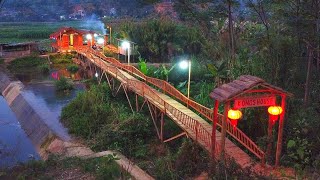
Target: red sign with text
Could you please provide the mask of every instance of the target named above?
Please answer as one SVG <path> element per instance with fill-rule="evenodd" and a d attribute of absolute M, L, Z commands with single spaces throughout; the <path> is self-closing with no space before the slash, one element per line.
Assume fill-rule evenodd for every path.
<path fill-rule="evenodd" d="M 276 104 L 276 97 L 274 96 L 259 96 L 255 97 L 248 97 L 236 99 L 234 102 L 234 108 L 236 109 L 248 107 L 268 106 L 271 106 Z"/>

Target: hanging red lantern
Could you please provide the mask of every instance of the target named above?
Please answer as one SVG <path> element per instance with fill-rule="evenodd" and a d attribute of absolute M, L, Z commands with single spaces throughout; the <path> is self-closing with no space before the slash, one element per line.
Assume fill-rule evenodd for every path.
<path fill-rule="evenodd" d="M 283 111 L 282 107 L 278 106 L 270 106 L 268 109 L 269 114 L 271 115 L 275 115 L 276 116 L 280 115 Z"/>
<path fill-rule="evenodd" d="M 283 111 L 282 107 L 278 106 L 271 106 L 268 108 L 268 112 L 270 116 L 271 117 L 269 117 L 272 122 L 273 125 L 276 121 L 277 121 L 279 116 Z"/>
<path fill-rule="evenodd" d="M 242 112 L 240 110 L 236 110 L 230 109 L 228 112 L 228 118 L 230 119 L 231 123 L 235 129 L 236 125 L 237 126 L 238 121 L 242 116 Z"/>

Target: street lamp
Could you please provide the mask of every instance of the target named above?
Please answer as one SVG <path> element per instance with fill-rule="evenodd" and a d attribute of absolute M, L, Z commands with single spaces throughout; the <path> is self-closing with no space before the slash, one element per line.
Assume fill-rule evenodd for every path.
<path fill-rule="evenodd" d="M 188 67 L 188 81 L 187 96 L 189 100 L 190 96 L 190 87 L 191 71 L 191 60 L 184 60 L 179 63 L 179 67 L 182 69 L 187 69 Z"/>
<path fill-rule="evenodd" d="M 93 38 L 91 34 L 87 34 L 86 37 L 87 40 L 90 41 L 90 46 L 92 46 L 92 42 Z"/>
<path fill-rule="evenodd" d="M 128 53 L 128 66 L 130 63 L 130 43 L 127 41 L 123 41 L 121 45 L 123 49 L 126 49 Z"/>
<path fill-rule="evenodd" d="M 101 45 L 102 47 L 103 53 L 104 51 L 104 46 L 105 40 L 102 38 L 98 38 L 97 41 L 97 43 Z"/>
<path fill-rule="evenodd" d="M 111 44 L 112 36 L 112 30 L 111 26 L 107 26 L 107 27 L 109 30 L 109 44 Z"/>

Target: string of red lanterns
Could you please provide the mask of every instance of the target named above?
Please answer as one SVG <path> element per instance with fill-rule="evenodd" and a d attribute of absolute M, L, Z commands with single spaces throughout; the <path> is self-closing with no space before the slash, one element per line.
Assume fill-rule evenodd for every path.
<path fill-rule="evenodd" d="M 238 120 L 241 119 L 242 115 L 242 112 L 239 110 L 234 109 L 230 109 L 227 114 L 230 121 L 234 128 L 235 127 L 236 127 L 238 123 Z M 271 106 L 268 108 L 268 112 L 270 116 L 270 119 L 272 122 L 273 125 L 278 119 L 278 117 L 283 111 L 282 107 L 278 106 Z"/>

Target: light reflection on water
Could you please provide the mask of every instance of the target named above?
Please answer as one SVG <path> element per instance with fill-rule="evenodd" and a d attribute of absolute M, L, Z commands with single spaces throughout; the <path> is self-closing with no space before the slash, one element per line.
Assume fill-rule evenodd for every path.
<path fill-rule="evenodd" d="M 66 141 L 70 140 L 70 136 L 68 135 L 67 130 L 60 122 L 61 109 L 73 99 L 79 91 L 84 90 L 84 85 L 80 84 L 76 84 L 74 90 L 67 94 L 65 93 L 62 94 L 56 93 L 54 85 L 51 83 L 34 83 L 32 84 L 26 84 L 22 94 L 28 102 L 45 122 L 48 126 L 57 136 Z M 39 160 L 39 156 L 20 125 L 18 121 L 3 97 L 0 95 L 0 168 L 5 167 L 9 167 L 19 163 L 20 162 L 25 162 L 33 158 Z"/>
<path fill-rule="evenodd" d="M 84 86 L 81 84 L 76 84 L 76 89 L 68 93 L 57 93 L 53 84 L 43 83 L 37 83 L 35 84 L 28 84 L 24 90 L 22 94 L 28 101 L 32 107 L 33 107 L 42 119 L 44 119 L 49 128 L 54 131 L 54 133 L 58 136 L 63 140 L 66 141 L 70 140 L 67 129 L 61 124 L 60 119 L 61 112 L 62 108 L 72 100 L 76 95 L 80 91 L 84 89 Z"/>

